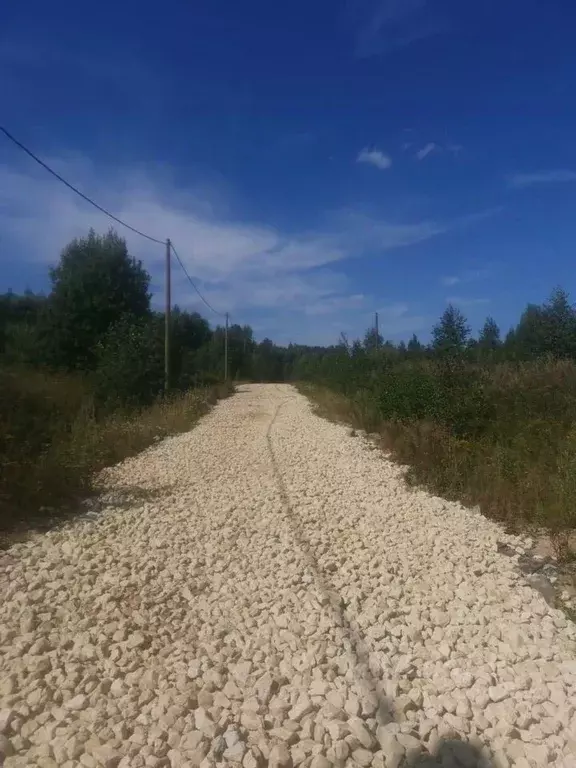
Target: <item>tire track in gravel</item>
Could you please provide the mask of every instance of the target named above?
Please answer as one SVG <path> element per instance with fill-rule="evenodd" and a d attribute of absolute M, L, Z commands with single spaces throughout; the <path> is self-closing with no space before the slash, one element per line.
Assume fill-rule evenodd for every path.
<path fill-rule="evenodd" d="M 378 704 L 374 717 L 379 728 L 378 734 L 385 766 L 409 766 L 413 768 L 437 768 L 441 766 L 478 766 L 482 768 L 505 768 L 505 758 L 501 754 L 498 763 L 492 762 L 490 749 L 478 739 L 473 739 L 474 744 L 468 742 L 466 736 L 446 727 L 440 734 L 433 734 L 426 745 L 422 744 L 421 733 L 406 724 L 405 705 L 414 703 L 405 696 L 398 702 L 386 695 L 387 688 L 392 698 L 398 694 L 393 680 L 391 686 L 387 685 L 388 681 L 382 679 L 382 670 L 376 650 L 358 624 L 358 613 L 350 609 L 336 587 L 320 569 L 309 542 L 301 533 L 302 521 L 291 502 L 288 490 L 280 469 L 272 439 L 273 428 L 284 406 L 295 398 L 286 397 L 276 407 L 266 432 L 266 439 L 275 477 L 296 545 L 304 555 L 314 579 L 317 588 L 330 606 L 335 626 L 342 628 L 342 641 L 348 645 L 347 654 L 357 691 L 361 691 L 365 701 L 373 701 Z M 355 767 L 363 762 L 352 762 Z"/>
<path fill-rule="evenodd" d="M 275 466 L 296 519 L 298 531 L 318 569 L 331 572 L 331 585 L 347 602 L 344 618 L 364 638 L 382 665 L 379 671 L 399 719 L 420 723 L 412 731 L 429 742 L 439 738 L 469 738 L 479 749 L 483 743 L 494 747 L 498 764 L 571 765 L 576 743 L 573 735 L 565 742 L 558 731 L 576 732 L 573 702 L 575 693 L 574 628 L 559 611 L 550 610 L 525 582 L 514 566 L 496 553 L 498 539 L 504 537 L 500 528 L 480 515 L 418 490 L 407 490 L 400 470 L 364 441 L 345 437 L 345 428 L 322 422 L 322 450 L 317 453 L 319 419 L 292 419 L 285 408 L 291 399 L 299 413 L 298 396 L 285 400 L 275 416 L 276 456 L 282 455 L 284 467 Z M 330 488 L 327 497 L 332 509 L 314 503 L 314 487 Z M 551 696 L 548 708 L 540 709 L 542 696 Z M 413 703 L 424 709 L 414 718 Z M 549 733 L 547 738 L 539 727 L 543 720 Z M 473 758 L 461 755 L 465 763 Z"/>
<path fill-rule="evenodd" d="M 351 623 L 345 616 L 343 607 L 344 600 L 328 579 L 325 573 L 321 572 L 309 544 L 300 533 L 299 519 L 291 503 L 288 491 L 278 465 L 272 441 L 272 431 L 276 420 L 282 408 L 291 398 L 286 398 L 277 405 L 266 432 L 266 438 L 274 475 L 278 486 L 284 509 L 287 515 L 296 545 L 303 554 L 313 576 L 316 587 L 324 599 L 325 604 L 330 606 L 335 626 L 342 628 L 342 642 L 350 646 L 348 656 L 357 684 L 363 691 L 365 699 L 376 699 L 378 705 L 375 716 L 378 723 L 384 725 L 393 722 L 393 704 L 382 693 L 380 684 L 372 674 L 370 667 L 370 654 L 365 638 L 357 631 L 352 628 Z"/>

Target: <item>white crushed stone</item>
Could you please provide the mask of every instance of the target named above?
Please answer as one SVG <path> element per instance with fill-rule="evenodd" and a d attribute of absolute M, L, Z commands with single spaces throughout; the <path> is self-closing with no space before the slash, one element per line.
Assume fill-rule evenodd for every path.
<path fill-rule="evenodd" d="M 222 403 L 191 432 L 167 440 L 105 473 L 110 489 L 101 514 L 19 544 L 0 556 L 0 765 L 48 768 L 180 767 L 226 765 L 292 767 L 437 765 L 513 767 L 576 766 L 576 628 L 526 583 L 510 557 L 497 553 L 497 540 L 521 549 L 527 545 L 476 513 L 404 485 L 400 469 L 346 429 L 315 417 L 307 401 L 288 385 L 252 385 Z"/>

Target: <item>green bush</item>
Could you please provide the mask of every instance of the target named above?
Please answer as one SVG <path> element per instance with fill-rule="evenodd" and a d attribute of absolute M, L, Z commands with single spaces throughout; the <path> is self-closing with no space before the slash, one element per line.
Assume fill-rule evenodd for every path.
<path fill-rule="evenodd" d="M 91 490 L 95 472 L 143 449 L 160 437 L 190 429 L 196 419 L 220 398 L 225 397 L 233 391 L 233 386 L 226 384 L 204 386 L 157 401 L 146 407 L 117 409 L 111 412 L 102 412 L 95 408 L 90 379 L 73 374 L 52 373 L 23 368 L 12 369 L 0 368 L 0 545 L 9 532 L 31 526 L 44 526 L 63 504 L 73 501 Z"/>
<path fill-rule="evenodd" d="M 372 432 L 378 431 L 387 447 L 392 450 L 401 462 L 410 465 L 408 477 L 413 482 L 423 484 L 444 497 L 480 505 L 486 513 L 512 526 L 543 525 L 556 534 L 576 526 L 576 364 L 569 361 L 540 361 L 514 364 L 506 363 L 484 367 L 464 361 L 401 363 L 378 369 L 378 375 L 366 375 L 366 363 L 363 359 L 360 368 L 365 386 L 358 386 L 356 376 L 351 376 L 356 388 L 335 376 L 330 383 L 331 395 L 324 387 L 308 386 L 304 391 L 322 404 L 323 411 Z"/>
<path fill-rule="evenodd" d="M 96 348 L 96 365 L 93 377 L 96 399 L 110 410 L 121 407 L 132 407 L 151 404 L 162 392 L 164 385 L 164 353 L 163 342 L 158 325 L 152 317 L 137 318 L 126 314 L 120 321 L 110 328 L 104 340 Z"/>

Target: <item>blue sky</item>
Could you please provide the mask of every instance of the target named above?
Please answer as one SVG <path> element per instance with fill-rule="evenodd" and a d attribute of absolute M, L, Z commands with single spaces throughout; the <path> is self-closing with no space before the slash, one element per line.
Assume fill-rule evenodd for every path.
<path fill-rule="evenodd" d="M 425 338 L 449 300 L 459 305 L 475 328 L 491 313 L 506 331 L 528 301 L 542 301 L 557 283 L 576 293 L 574 274 L 576 231 L 576 49 L 573 44 L 576 7 L 567 0 L 487 0 L 465 3 L 448 0 L 361 0 L 272 3 L 261 0 L 213 0 L 209 3 L 169 2 L 159 5 L 102 0 L 90 14 L 78 2 L 32 0 L 0 9 L 0 96 L 4 126 L 102 205 L 158 238 L 169 237 L 210 302 L 240 323 L 251 323 L 260 339 L 266 335 L 279 342 L 332 343 L 342 330 L 352 338 L 363 333 L 378 309 L 384 336 L 398 340 L 415 332 Z M 47 288 L 47 269 L 70 237 L 109 228 L 106 220 L 0 137 L 0 289 Z M 159 296 L 162 288 L 162 248 L 126 233 L 131 251 L 145 262 Z M 194 294 L 176 269 L 174 295 L 182 306 L 201 309 Z"/>

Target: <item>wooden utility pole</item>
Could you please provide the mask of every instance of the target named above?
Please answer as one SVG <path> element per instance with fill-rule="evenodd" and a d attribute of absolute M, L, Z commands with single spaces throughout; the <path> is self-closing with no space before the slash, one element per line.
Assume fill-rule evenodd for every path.
<path fill-rule="evenodd" d="M 375 312 L 375 345 L 377 351 L 379 348 L 379 323 L 378 312 Z"/>
<path fill-rule="evenodd" d="M 165 268 L 165 341 L 164 390 L 166 395 L 169 391 L 170 387 L 170 331 L 171 309 L 171 246 L 170 239 L 166 239 L 166 245 Z"/>
<path fill-rule="evenodd" d="M 225 335 L 225 345 L 224 368 L 224 378 L 226 382 L 228 379 L 228 334 L 229 316 L 226 312 Z"/>

